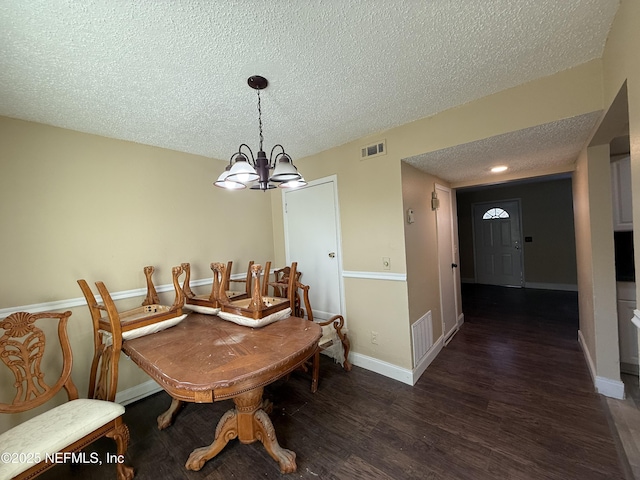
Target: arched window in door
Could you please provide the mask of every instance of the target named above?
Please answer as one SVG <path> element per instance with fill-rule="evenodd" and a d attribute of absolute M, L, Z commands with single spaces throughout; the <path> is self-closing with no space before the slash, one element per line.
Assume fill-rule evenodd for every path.
<path fill-rule="evenodd" d="M 501 208 L 495 207 L 487 210 L 484 214 L 482 218 L 484 220 L 507 218 L 511 217 L 510 216 L 509 213 L 503 209 Z"/>

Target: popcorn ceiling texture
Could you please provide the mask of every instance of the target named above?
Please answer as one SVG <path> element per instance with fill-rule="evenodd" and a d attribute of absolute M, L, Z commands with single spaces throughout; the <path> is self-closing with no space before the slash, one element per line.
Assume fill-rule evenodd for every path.
<path fill-rule="evenodd" d="M 510 175 L 533 170 L 551 168 L 555 166 L 568 166 L 575 163 L 577 154 L 585 144 L 591 131 L 600 117 L 601 111 L 590 113 L 517 131 L 408 158 L 406 162 L 452 183 L 463 182 L 491 176 L 490 168 L 499 165 L 508 165 Z"/>
<path fill-rule="evenodd" d="M 294 158 L 300 158 L 364 136 L 431 115 L 478 98 L 600 58 L 619 0 L 348 0 L 286 0 L 242 1 L 6 0 L 0 3 L 0 115 L 227 160 L 242 141 L 258 148 L 256 93 L 245 84 L 248 77 L 258 73 L 271 81 L 262 95 L 265 150 L 280 142 Z M 543 135 L 548 127 L 579 128 L 570 123 L 544 126 L 532 133 Z"/>

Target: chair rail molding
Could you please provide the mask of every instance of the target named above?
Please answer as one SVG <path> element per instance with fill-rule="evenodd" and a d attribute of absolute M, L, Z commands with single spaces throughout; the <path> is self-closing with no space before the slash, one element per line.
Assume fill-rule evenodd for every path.
<path fill-rule="evenodd" d="M 407 282 L 406 274 L 402 273 L 369 272 L 365 271 L 343 271 L 343 278 L 351 278 L 368 279 Z"/>
<path fill-rule="evenodd" d="M 46 311 L 67 309 L 86 305 L 85 297 L 77 297 L 75 298 L 18 306 L 4 308 L 0 310 L 0 319 L 20 311 L 26 311 L 32 313 L 38 313 Z M 114 301 L 131 298 L 146 296 L 147 291 L 146 287 L 141 288 L 114 292 L 111 296 Z M 213 278 L 204 278 L 206 279 L 191 280 L 190 285 L 195 287 L 211 285 L 213 282 Z M 158 293 L 169 292 L 174 291 L 173 283 L 160 285 L 155 287 Z M 242 279 L 246 278 L 246 273 L 239 273 L 231 276 L 231 279 Z M 96 300 L 102 303 L 102 298 L 96 294 Z"/>

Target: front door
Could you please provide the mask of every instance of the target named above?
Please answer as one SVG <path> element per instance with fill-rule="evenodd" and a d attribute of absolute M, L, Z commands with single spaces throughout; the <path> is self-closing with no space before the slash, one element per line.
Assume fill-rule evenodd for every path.
<path fill-rule="evenodd" d="M 512 200 L 473 204 L 473 217 L 476 281 L 482 284 L 523 287 L 523 270 L 520 213 L 520 203 L 518 199 Z"/>
<path fill-rule="evenodd" d="M 306 187 L 293 190 L 286 190 L 283 196 L 284 208 L 285 244 L 287 263 L 298 262 L 298 270 L 302 272 L 301 282 L 310 286 L 309 295 L 314 317 L 323 320 L 342 313 L 342 293 L 341 258 L 337 201 L 337 185 L 334 177 L 313 181 Z"/>

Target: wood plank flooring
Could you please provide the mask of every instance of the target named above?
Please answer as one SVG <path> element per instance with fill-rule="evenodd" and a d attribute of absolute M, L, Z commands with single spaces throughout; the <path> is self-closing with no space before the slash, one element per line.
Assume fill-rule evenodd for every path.
<path fill-rule="evenodd" d="M 136 479 L 261 479 L 284 478 L 331 479 L 559 479 L 629 479 L 630 466 L 619 448 L 603 400 L 595 392 L 577 340 L 577 293 L 465 285 L 463 291 L 465 324 L 413 387 L 356 367 L 349 374 L 323 356 L 319 391 L 311 395 L 309 377 L 301 372 L 268 387 L 264 393 L 275 405 L 271 416 L 280 444 L 297 452 L 298 472 L 281 476 L 278 466 L 259 443 L 244 445 L 235 440 L 198 472 L 185 471 L 184 464 L 192 449 L 211 443 L 218 418 L 231 406 L 231 402 L 187 405 L 170 428 L 158 432 L 155 417 L 169 406 L 169 397 L 163 392 L 128 406 L 125 418 L 132 432 L 127 462 L 136 469 Z M 40 479 L 114 478 L 115 470 L 112 465 L 58 465 Z M 109 440 L 96 446 L 101 457 L 114 450 Z"/>
<path fill-rule="evenodd" d="M 640 389 L 638 376 L 625 374 L 620 375 L 625 385 L 625 390 L 626 398 L 622 400 L 610 398 L 606 398 L 606 402 L 617 431 L 619 437 L 632 471 L 634 480 L 640 480 Z"/>

